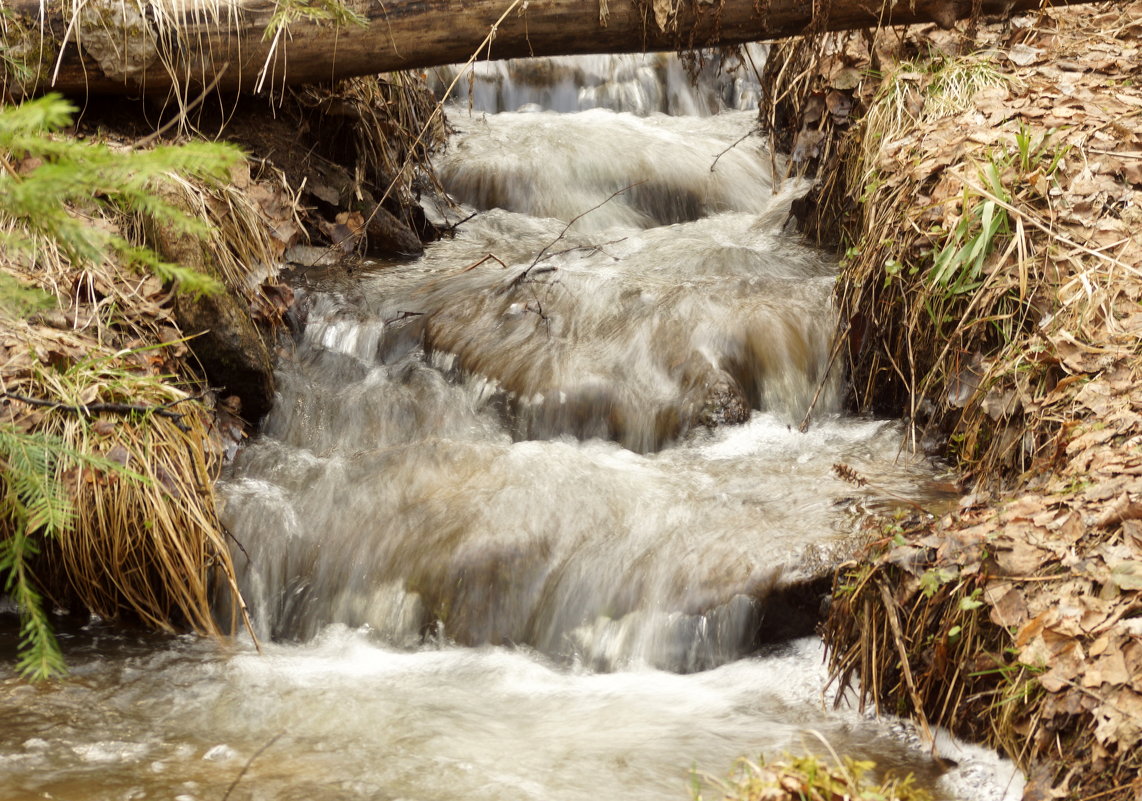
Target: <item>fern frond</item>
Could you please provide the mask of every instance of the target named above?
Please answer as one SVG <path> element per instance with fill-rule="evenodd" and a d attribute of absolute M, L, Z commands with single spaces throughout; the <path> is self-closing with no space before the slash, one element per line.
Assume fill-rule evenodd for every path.
<path fill-rule="evenodd" d="M 84 210 L 98 217 L 102 207 L 147 215 L 165 228 L 198 237 L 207 237 L 211 230 L 205 221 L 187 214 L 163 196 L 163 188 L 182 176 L 211 185 L 220 185 L 229 177 L 231 168 L 244 157 L 238 148 L 226 144 L 198 142 L 137 151 L 114 149 L 104 144 L 44 135 L 68 125 L 75 108 L 57 96 L 52 95 L 11 108 L 0 109 L 0 151 L 7 151 L 13 159 L 38 159 L 26 173 L 0 172 L 0 218 L 16 222 L 16 230 L 4 236 L 17 252 L 29 253 L 27 239 L 42 236 L 56 242 L 64 255 L 76 265 L 97 264 L 110 255 L 129 256 L 129 265 L 152 269 L 159 278 L 175 282 L 178 289 L 200 295 L 222 290 L 221 284 L 190 269 L 165 263 L 145 248 L 128 245 L 117 235 L 82 218 Z"/>
<path fill-rule="evenodd" d="M 54 307 L 57 303 L 54 297 L 34 287 L 27 286 L 6 273 L 0 272 L 0 311 L 8 314 L 16 318 L 24 318 L 39 311 Z M 4 248 L 7 243 L 4 237 L 0 236 L 0 248 Z"/>
<path fill-rule="evenodd" d="M 36 100 L 26 102 L 11 109 L 6 110 L 0 120 L 0 146 L 9 147 L 12 139 L 22 134 L 34 134 L 59 130 L 70 124 L 74 114 L 79 109 L 57 94 L 50 94 Z"/>
<path fill-rule="evenodd" d="M 21 618 L 21 632 L 17 670 L 31 680 L 41 680 L 66 673 L 66 665 L 44 608 L 43 599 L 36 588 L 30 562 L 39 552 L 42 539 L 63 535 L 74 522 L 74 507 L 65 487 L 56 476 L 62 462 L 107 471 L 113 471 L 146 482 L 144 477 L 107 458 L 79 452 L 69 447 L 59 438 L 43 433 L 25 433 L 8 424 L 0 425 L 0 520 L 4 525 L 0 539 L 0 585 L 17 605 Z"/>

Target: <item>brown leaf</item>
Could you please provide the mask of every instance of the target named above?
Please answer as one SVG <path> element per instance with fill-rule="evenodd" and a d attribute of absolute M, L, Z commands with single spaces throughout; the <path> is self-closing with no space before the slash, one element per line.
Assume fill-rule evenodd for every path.
<path fill-rule="evenodd" d="M 989 586 L 984 593 L 985 597 L 992 606 L 990 613 L 991 620 L 997 625 L 1003 628 L 1014 626 L 1020 626 L 1028 619 L 1028 612 L 1026 600 L 1021 590 L 1007 583 Z"/>
<path fill-rule="evenodd" d="M 803 130 L 797 133 L 791 158 L 794 162 L 803 162 L 816 157 L 820 155 L 820 147 L 825 135 L 823 131 L 815 130 Z"/>
<path fill-rule="evenodd" d="M 1142 733 L 1142 697 L 1128 688 L 1121 688 L 1096 710 L 1095 717 L 1096 723 L 1095 736 L 1102 744 L 1120 744 L 1135 747 Z"/>
<path fill-rule="evenodd" d="M 1110 367 L 1117 358 L 1117 354 L 1104 351 L 1098 348 L 1083 344 L 1077 341 L 1074 336 L 1065 331 L 1061 331 L 1049 338 L 1064 365 L 1074 373 L 1094 373 Z"/>
<path fill-rule="evenodd" d="M 1111 569 L 1111 579 L 1121 590 L 1142 590 L 1142 561 L 1126 561 L 1115 564 Z"/>
<path fill-rule="evenodd" d="M 818 123 L 823 117 L 825 110 L 825 99 L 821 94 L 816 93 L 809 96 L 802 111 L 802 125 L 806 126 Z"/>
<path fill-rule="evenodd" d="M 829 112 L 833 117 L 835 121 L 840 122 L 849 116 L 853 107 L 854 101 L 850 96 L 839 91 L 829 91 L 825 99 L 826 106 Z"/>
<path fill-rule="evenodd" d="M 850 67 L 845 67 L 834 72 L 830 78 L 828 83 L 835 89 L 845 91 L 855 90 L 861 82 L 862 78 L 862 74 L 860 70 Z"/>
<path fill-rule="evenodd" d="M 1071 639 L 1063 650 L 1052 655 L 1050 662 L 1051 668 L 1048 672 L 1039 677 L 1040 684 L 1050 692 L 1058 692 L 1071 685 L 1078 676 L 1085 671 L 1086 665 L 1076 641 Z"/>
<path fill-rule="evenodd" d="M 1016 44 L 1009 49 L 1007 56 L 1010 61 L 1017 66 L 1026 67 L 1038 61 L 1042 54 L 1042 50 L 1022 44 Z"/>
<path fill-rule="evenodd" d="M 1054 556 L 1048 551 L 1021 540 L 1015 540 L 996 545 L 995 556 L 997 564 L 1006 574 L 1020 576 L 1033 574 L 1045 564 L 1053 560 Z"/>
<path fill-rule="evenodd" d="M 1131 680 L 1131 675 L 1127 669 L 1124 657 L 1119 651 L 1101 657 L 1093 666 L 1088 667 L 1081 677 L 1080 685 L 1090 688 L 1098 687 L 1103 684 L 1118 686 L 1127 685 Z"/>
<path fill-rule="evenodd" d="M 1095 520 L 1095 525 L 1101 527 L 1110 527 L 1127 520 L 1135 520 L 1142 519 L 1142 503 L 1131 498 L 1129 494 L 1124 492 L 1107 508 Z"/>

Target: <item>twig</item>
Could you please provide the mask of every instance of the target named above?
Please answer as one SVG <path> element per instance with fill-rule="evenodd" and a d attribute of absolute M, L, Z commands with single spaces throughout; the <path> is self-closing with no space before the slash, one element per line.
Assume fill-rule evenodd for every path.
<path fill-rule="evenodd" d="M 221 526 L 223 534 L 234 543 L 237 548 L 242 552 L 246 559 L 249 565 L 252 561 L 249 553 L 242 542 L 236 538 L 234 534 L 225 526 Z"/>
<path fill-rule="evenodd" d="M 398 311 L 398 315 L 392 318 L 382 320 L 384 327 L 403 320 L 418 316 L 423 316 L 426 312 L 406 311 Z"/>
<path fill-rule="evenodd" d="M 567 248 L 562 250 L 549 253 L 545 258 L 550 258 L 578 251 L 584 251 L 599 252 L 604 254 L 615 260 L 619 258 L 608 253 L 604 250 L 605 246 L 621 243 L 629 237 L 623 237 L 618 239 L 603 243 L 594 245 L 584 245 Z"/>
<path fill-rule="evenodd" d="M 176 116 L 152 133 L 135 143 L 134 148 L 145 147 L 157 139 L 172 127 L 184 120 L 188 114 L 204 101 L 207 96 L 215 89 L 230 66 L 230 62 L 225 62 L 217 72 L 213 80 L 199 95 L 194 101 L 182 108 Z"/>
<path fill-rule="evenodd" d="M 853 776 L 846 762 L 841 759 L 837 752 L 822 733 L 814 729 L 810 729 L 806 731 L 822 742 L 833 758 L 838 770 L 843 774 L 848 781 L 851 788 L 856 788 L 858 784 L 855 776 Z"/>
<path fill-rule="evenodd" d="M 751 129 L 737 140 L 722 151 L 715 157 L 711 165 L 710 170 L 711 173 L 715 172 L 716 166 L 718 161 L 721 157 L 735 148 L 748 138 L 756 133 L 756 128 L 751 127 Z"/>
<path fill-rule="evenodd" d="M 251 766 L 255 759 L 263 753 L 285 734 L 284 730 L 275 735 L 255 752 L 246 762 L 236 777 L 227 789 L 221 800 L 222 801 L 228 801 L 232 793 Z"/>
<path fill-rule="evenodd" d="M 1079 801 L 1091 801 L 1131 788 L 1136 782 L 1128 782 L 1128 783 L 1084 797 L 1084 798 Z"/>
<path fill-rule="evenodd" d="M 462 273 L 467 272 L 491 260 L 495 261 L 500 264 L 502 268 L 507 269 L 507 265 L 500 259 L 493 254 L 489 253 L 488 254 L 457 272 Z"/>
<path fill-rule="evenodd" d="M 1124 120 L 1142 114 L 1142 109 L 1136 109 L 1115 119 L 1108 120 L 1087 133 L 1088 137 L 1092 136 L 1097 133 L 1114 124 L 1119 124 Z"/>
<path fill-rule="evenodd" d="M 455 236 L 456 230 L 457 228 L 476 217 L 481 212 L 475 211 L 470 215 L 447 226 L 445 229 L 450 236 Z"/>
<path fill-rule="evenodd" d="M 804 433 L 808 431 L 812 413 L 828 380 L 834 361 L 846 339 L 851 325 L 846 323 L 845 330 L 837 334 L 828 362 L 814 395 L 798 428 L 799 433 Z"/>
<path fill-rule="evenodd" d="M 1142 152 L 1138 151 L 1109 151 L 1092 148 L 1085 148 L 1086 152 L 1128 159 L 1142 159 Z"/>
<path fill-rule="evenodd" d="M 378 202 L 378 206 L 387 199 L 411 160 L 413 155 L 436 118 L 442 114 L 443 105 L 448 99 L 460 78 L 486 48 L 490 49 L 491 43 L 497 35 L 499 27 L 513 10 L 525 0 L 514 0 L 491 26 L 488 33 L 459 71 L 445 90 L 441 98 L 421 129 L 413 143 L 408 149 L 406 159 L 395 173 L 394 177 Z"/>
<path fill-rule="evenodd" d="M 619 195 L 647 181 L 645 179 L 627 185 L 617 190 L 601 202 L 577 215 L 568 221 L 558 236 L 544 247 L 534 259 L 528 267 L 511 282 L 511 286 L 518 286 L 544 257 L 548 250 L 558 242 L 562 240 L 573 225 L 582 218 L 605 205 Z M 548 268 L 542 272 L 554 272 L 556 268 Z"/>
<path fill-rule="evenodd" d="M 71 405 L 56 401 L 29 397 L 9 392 L 1 392 L 0 397 L 15 400 L 33 406 L 67 412 L 89 418 L 99 413 L 108 413 L 124 415 L 137 414 L 151 414 L 172 420 L 179 429 L 185 432 L 190 430 L 181 420 L 186 414 L 170 411 L 171 407 L 180 403 L 193 400 L 199 400 L 201 396 L 191 396 L 156 405 L 131 404 L 127 403 L 96 403 L 81 405 Z"/>
<path fill-rule="evenodd" d="M 921 699 L 914 683 L 895 602 L 886 586 L 878 580 L 877 585 L 887 613 L 888 621 L 892 630 L 897 651 L 900 658 L 900 666 L 923 733 L 926 740 L 934 745 L 934 740 Z"/>

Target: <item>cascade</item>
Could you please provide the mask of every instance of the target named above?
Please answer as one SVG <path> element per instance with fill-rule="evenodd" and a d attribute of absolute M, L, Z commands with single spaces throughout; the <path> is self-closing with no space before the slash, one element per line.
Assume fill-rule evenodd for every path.
<path fill-rule="evenodd" d="M 243 589 L 266 654 L 187 638 L 139 638 L 93 624 L 70 634 L 78 681 L 31 701 L 23 690 L 2 690 L 0 714 L 20 719 L 0 732 L 0 783 L 21 797 L 218 799 L 249 760 L 237 799 L 680 799 L 688 797 L 691 768 L 724 775 L 737 757 L 823 749 L 818 733 L 838 751 L 915 774 L 941 798 L 999 799 L 1019 796 L 1012 768 L 980 749 L 940 740 L 958 767 L 937 763 L 903 724 L 873 720 L 825 693 L 821 646 L 811 633 L 829 567 L 850 554 L 862 510 L 934 498 L 937 467 L 903 450 L 899 424 L 844 415 L 842 374 L 829 370 L 835 264 L 793 232 L 788 208 L 805 186 L 775 180 L 783 165 L 749 133 L 757 87 L 741 72 L 691 89 L 675 59 L 637 56 L 483 65 L 450 115 L 456 134 L 437 166 L 458 207 L 428 202 L 427 213 L 458 226 L 413 263 L 376 263 L 353 275 L 311 272 L 298 279 L 304 318 L 294 351 L 281 357 L 278 400 L 257 437 L 242 449 L 220 486 Z M 876 478 L 877 490 L 853 488 L 833 473 L 837 462 Z M 815 397 L 814 426 L 804 435 L 797 427 Z"/>

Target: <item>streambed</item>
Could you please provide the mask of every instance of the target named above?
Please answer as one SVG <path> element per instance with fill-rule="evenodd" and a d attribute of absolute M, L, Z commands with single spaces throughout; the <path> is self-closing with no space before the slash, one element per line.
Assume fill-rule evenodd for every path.
<path fill-rule="evenodd" d="M 815 581 L 849 553 L 861 510 L 939 494 L 937 467 L 905 453 L 898 424 L 843 416 L 840 375 L 827 370 L 833 321 L 831 260 L 797 242 L 786 212 L 799 187 L 773 185 L 773 159 L 748 137 L 754 113 L 727 109 L 710 116 L 642 114 L 610 109 L 455 113 L 457 137 L 439 164 L 443 180 L 465 207 L 430 211 L 465 223 L 412 264 L 377 264 L 355 276 L 308 274 L 298 285 L 307 315 L 295 349 L 279 365 L 279 397 L 260 434 L 238 456 L 220 486 L 226 523 L 243 549 L 236 554 L 242 587 L 264 647 L 108 632 L 98 623 L 67 633 L 74 677 L 40 689 L 0 673 L 0 787 L 14 799 L 219 799 L 249 763 L 231 799 L 507 799 L 686 798 L 693 768 L 721 776 L 737 757 L 825 747 L 916 774 L 941 797 L 992 799 L 1019 792 L 1009 769 L 978 749 L 957 750 L 958 767 L 945 772 L 900 724 L 872 721 L 824 697 L 821 645 L 811 637 Z M 837 463 L 875 479 L 875 489 L 851 487 L 835 475 Z M 796 429 L 815 396 L 814 424 L 805 435 Z"/>

